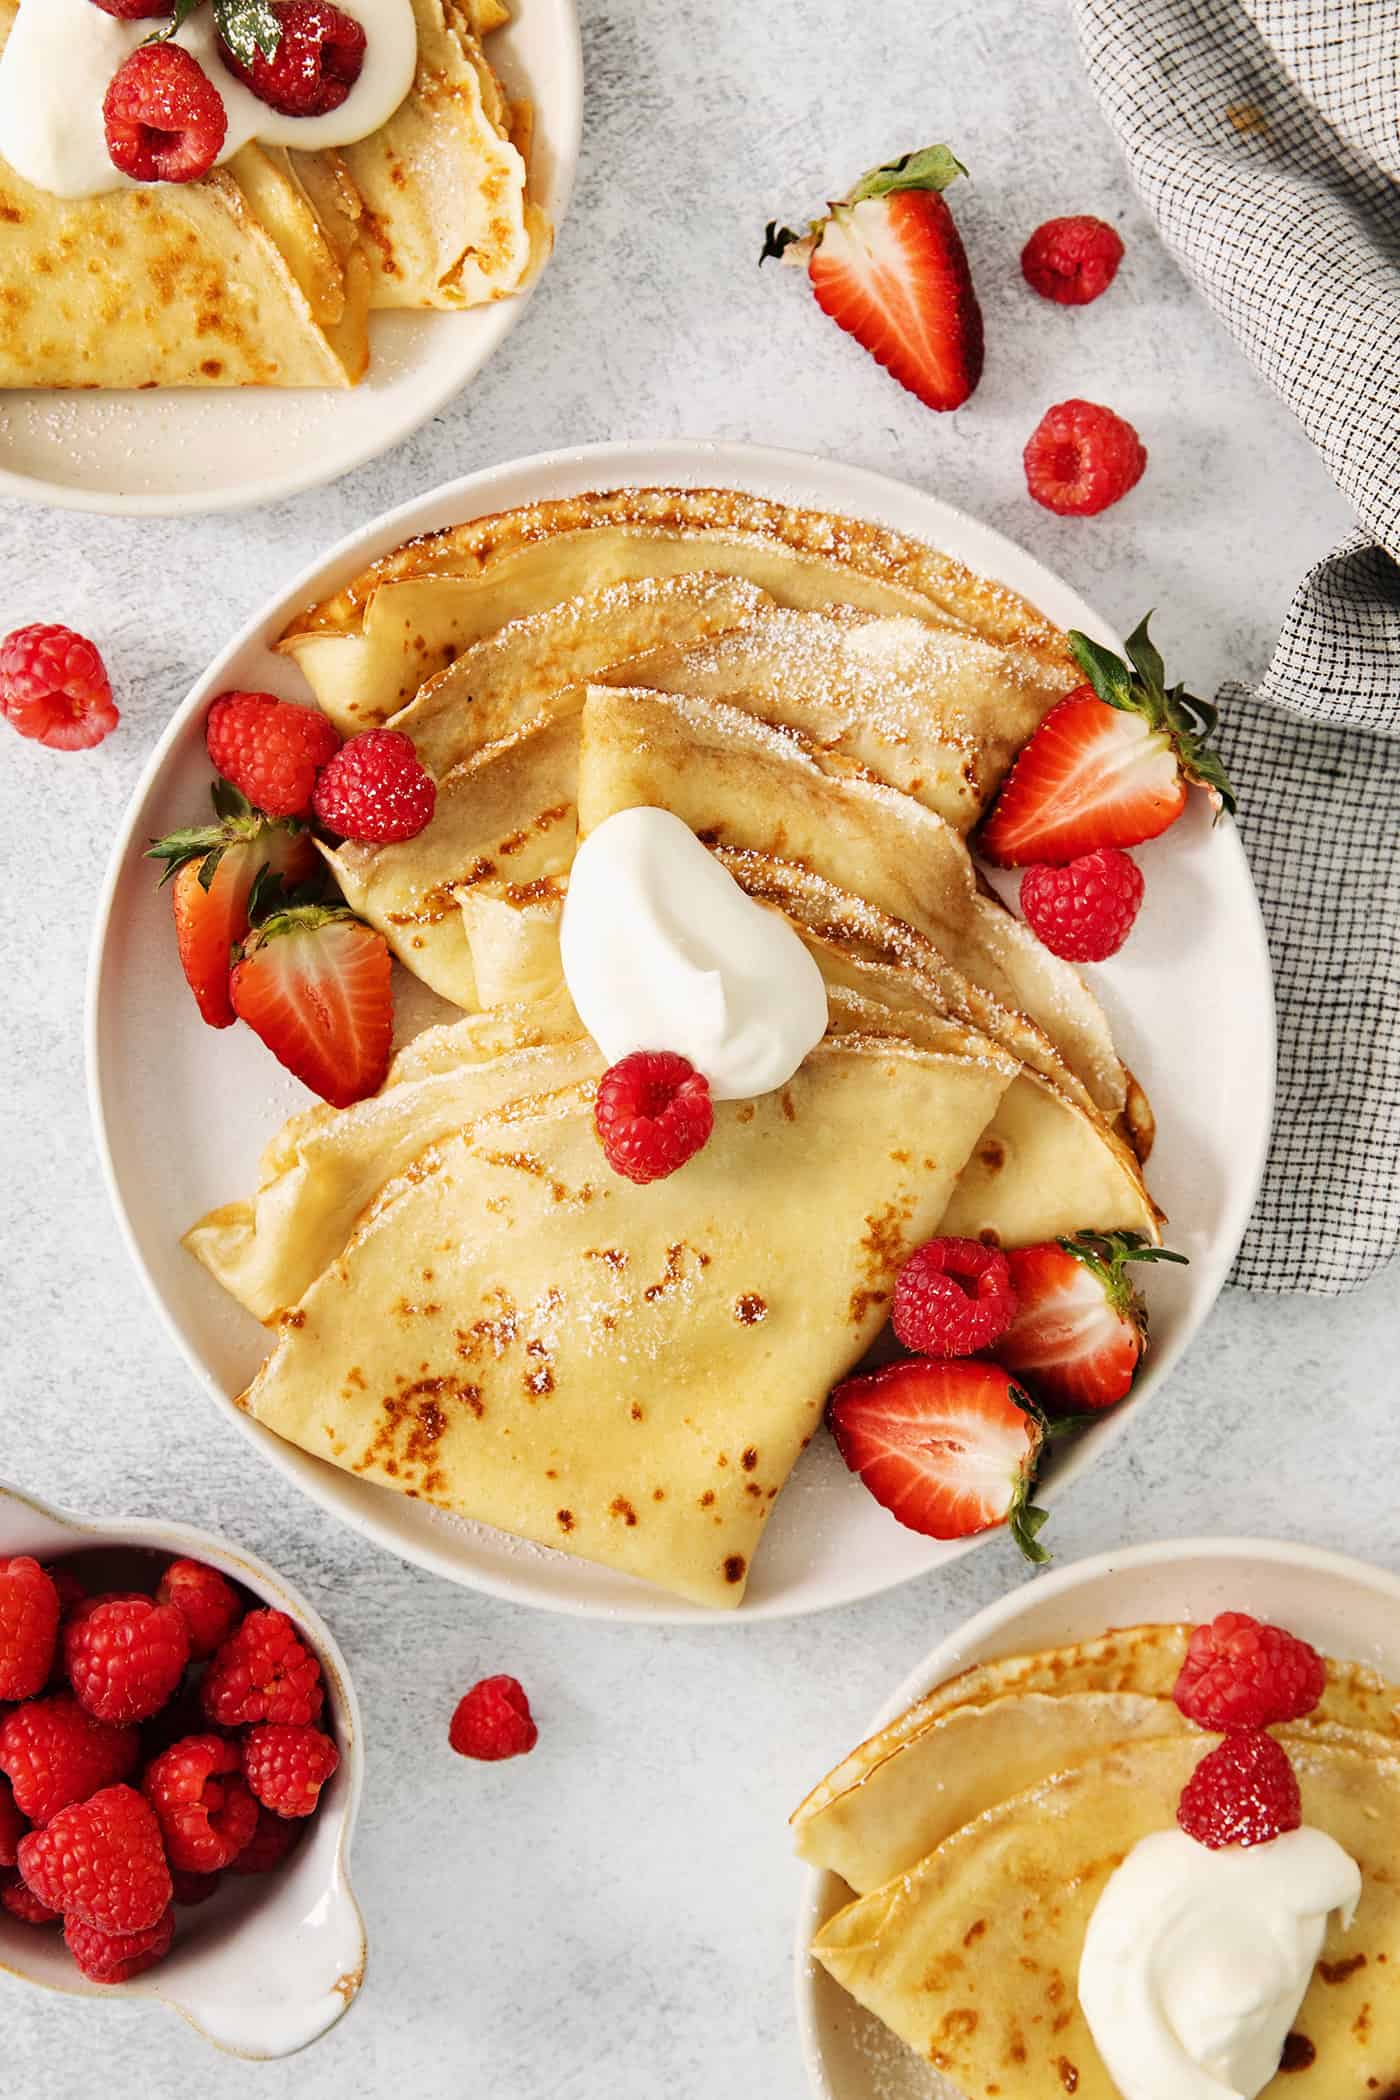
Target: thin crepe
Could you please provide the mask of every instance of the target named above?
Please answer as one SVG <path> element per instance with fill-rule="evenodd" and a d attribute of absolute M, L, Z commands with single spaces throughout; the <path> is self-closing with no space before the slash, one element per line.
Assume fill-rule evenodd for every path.
<path fill-rule="evenodd" d="M 898 1265 L 937 1225 L 960 1167 L 1009 1080 L 999 1064 L 849 1038 L 818 1046 L 782 1093 L 717 1106 L 713 1138 L 676 1176 L 642 1188 L 609 1173 L 600 1157 L 586 1084 L 543 1092 L 426 1150 L 385 1187 L 341 1254 L 283 1319 L 277 1345 L 244 1400 L 257 1419 L 318 1456 L 440 1506 L 620 1569 L 712 1607 L 737 1606 L 768 1513 L 835 1382 L 859 1358 L 884 1321 Z M 762 1190 L 762 1230 L 734 1197 L 737 1188 Z"/>

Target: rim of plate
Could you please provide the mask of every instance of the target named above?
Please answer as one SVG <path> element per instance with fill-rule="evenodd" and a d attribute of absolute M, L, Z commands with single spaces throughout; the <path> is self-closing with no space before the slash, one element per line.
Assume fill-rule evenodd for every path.
<path fill-rule="evenodd" d="M 202 491 L 113 493 L 76 487 L 16 471 L 0 463 L 0 499 L 111 517 L 184 517 L 234 513 L 291 498 L 335 482 L 408 439 L 471 383 L 514 329 L 551 264 L 572 200 L 582 139 L 584 96 L 584 68 L 577 0 L 549 0 L 560 16 L 556 56 L 559 72 L 558 125 L 550 127 L 548 142 L 552 163 L 545 191 L 553 233 L 551 248 L 522 289 L 486 307 L 465 309 L 460 318 L 477 315 L 476 342 L 464 361 L 449 368 L 417 393 L 407 417 L 391 422 L 386 432 L 371 429 L 327 470 L 313 462 L 221 494 Z M 71 392 L 63 389 L 21 389 L 68 399 Z M 260 390 L 233 390 L 255 404 Z"/>
<path fill-rule="evenodd" d="M 588 1619 L 695 1625 L 745 1625 L 836 1609 L 928 1575 L 999 1536 L 997 1529 L 953 1542 L 927 1541 L 937 1557 L 896 1574 L 856 1572 L 839 1597 L 768 1598 L 728 1612 L 707 1610 L 638 1583 L 638 1598 L 606 1604 L 567 1594 L 548 1594 L 495 1568 L 465 1568 L 458 1557 L 438 1546 L 430 1529 L 408 1541 L 379 1520 L 372 1506 L 352 1506 L 349 1491 L 364 1484 L 287 1443 L 238 1408 L 181 1329 L 146 1261 L 124 1199 L 107 1134 L 99 1035 L 107 932 L 146 800 L 193 717 L 242 651 L 282 628 L 307 602 L 334 590 L 380 554 L 433 527 L 425 518 L 448 508 L 465 520 L 489 514 L 499 484 L 527 479 L 544 485 L 507 503 L 545 500 L 551 494 L 662 484 L 731 487 L 887 520 L 911 503 L 927 517 L 920 533 L 936 545 L 950 530 L 960 558 L 993 577 L 1016 573 L 1016 588 L 1037 601 L 1059 602 L 1063 615 L 1118 648 L 1122 640 L 1071 587 L 1007 536 L 908 482 L 812 454 L 736 441 L 632 439 L 557 449 L 501 463 L 437 486 L 348 533 L 246 622 L 195 681 L 166 724 L 130 796 L 100 892 L 88 962 L 84 1019 L 86 1082 L 93 1130 L 104 1180 L 126 1249 L 178 1350 L 223 1414 L 320 1507 L 387 1550 L 459 1585 L 539 1608 Z M 1229 856 L 1231 881 L 1247 902 L 1267 1059 L 1257 1078 L 1261 1108 L 1251 1152 L 1232 1166 L 1226 1223 L 1208 1254 L 1192 1260 L 1192 1280 L 1201 1280 L 1198 1309 L 1152 1357 L 1133 1394 L 1064 1451 L 1039 1499 L 1052 1505 L 1117 1440 L 1170 1374 L 1213 1306 L 1240 1245 L 1262 1180 L 1272 1126 L 1277 1048 L 1272 975 L 1263 918 L 1236 825 L 1227 815 L 1214 826 L 1212 851 Z M 808 485 L 813 476 L 829 481 L 825 493 Z"/>
<path fill-rule="evenodd" d="M 1155 1542 L 1102 1552 L 1059 1568 L 993 1602 L 955 1628 L 902 1681 L 860 1729 L 854 1740 L 862 1743 L 887 1726 L 916 1701 L 964 1667 L 963 1656 L 1011 1626 L 1030 1611 L 1115 1575 L 1206 1560 L 1236 1559 L 1262 1568 L 1286 1567 L 1333 1578 L 1380 1596 L 1400 1611 L 1400 1576 L 1354 1557 L 1304 1543 L 1233 1536 L 1207 1536 Z M 793 1945 L 793 1969 L 799 2039 L 808 2080 L 819 2100 L 831 2100 L 819 2027 L 810 1942 L 821 1919 L 828 1869 L 804 1868 Z"/>

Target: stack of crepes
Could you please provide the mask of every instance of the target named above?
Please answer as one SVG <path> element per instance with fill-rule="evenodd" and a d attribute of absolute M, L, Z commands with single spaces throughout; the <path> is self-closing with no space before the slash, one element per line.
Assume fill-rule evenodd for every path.
<path fill-rule="evenodd" d="M 1181 1786 L 1217 1741 L 1185 1720 L 1172 1699 L 1190 1628 L 1148 1624 L 1074 1646 L 982 1664 L 945 1683 L 837 1765 L 792 1818 L 801 1857 L 836 1874 L 857 1897 L 821 1926 L 811 1952 L 837 1982 L 941 2074 L 945 2091 L 1008 2100 L 1119 2100 L 1078 2005 L 1076 1982 L 1086 1929 L 1109 1876 L 1142 1838 L 1174 1826 Z M 1329 1662 L 1326 1692 L 1312 1717 L 1278 1731 L 1301 1782 L 1303 1820 L 1334 1838 L 1361 1867 L 1363 1895 L 1353 1924 L 1334 1918 L 1280 2074 L 1265 2090 L 1295 2100 L 1335 2100 L 1390 2091 L 1400 2067 L 1400 1997 L 1391 1981 L 1400 1962 L 1400 1690 L 1359 1664 Z"/>
<path fill-rule="evenodd" d="M 1142 1172 L 1151 1120 L 1090 993 L 979 884 L 964 838 L 1025 738 L 1077 675 L 1062 638 L 1030 606 L 921 544 L 871 525 L 712 490 L 637 489 L 552 502 L 412 541 L 295 622 L 281 642 L 342 731 L 388 721 L 410 734 L 439 783 L 436 817 L 411 843 L 326 853 L 346 897 L 412 971 L 464 1015 L 409 1042 L 374 1100 L 296 1117 L 266 1151 L 257 1195 L 214 1212 L 187 1236 L 191 1251 L 280 1338 L 245 1402 L 259 1420 L 323 1458 L 446 1508 L 621 1569 L 708 1605 L 737 1604 L 765 1520 L 829 1394 L 884 1326 L 895 1274 L 911 1248 L 938 1231 L 1024 1243 L 1084 1227 L 1158 1233 Z M 750 894 L 788 915 L 826 976 L 830 1030 L 783 1090 L 718 1105 L 710 1144 L 671 1178 L 640 1188 L 610 1172 L 591 1123 L 601 1056 L 581 1028 L 560 974 L 558 918 L 577 841 L 613 813 L 640 805 L 679 815 Z"/>
<path fill-rule="evenodd" d="M 369 314 L 376 308 L 462 309 L 517 291 L 548 247 L 549 225 L 527 195 L 529 105 L 509 104 L 484 54 L 481 38 L 509 18 L 503 0 L 414 0 L 419 62 L 411 92 L 391 119 L 360 143 L 314 153 L 249 144 L 202 179 L 66 200 L 36 189 L 0 161 L 0 388 L 207 386 L 347 387 L 363 378 L 369 363 Z M 15 21 L 17 0 L 0 0 L 0 47 Z"/>

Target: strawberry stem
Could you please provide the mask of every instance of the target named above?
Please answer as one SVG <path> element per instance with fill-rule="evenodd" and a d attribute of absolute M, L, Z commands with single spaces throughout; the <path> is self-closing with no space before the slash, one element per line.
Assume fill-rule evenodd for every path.
<path fill-rule="evenodd" d="M 865 174 L 845 201 L 852 205 L 870 198 L 913 189 L 943 192 L 961 175 L 966 177 L 969 172 L 946 145 L 938 144 L 906 154 Z"/>
<path fill-rule="evenodd" d="M 1212 705 L 1188 693 L 1182 685 L 1166 688 L 1164 661 L 1150 638 L 1148 613 L 1126 641 L 1128 663 L 1079 630 L 1069 630 L 1068 640 L 1076 661 L 1099 699 L 1112 708 L 1137 714 L 1170 741 L 1186 779 L 1207 789 L 1218 813 L 1223 809 L 1233 814 L 1238 804 L 1220 757 L 1207 743 L 1218 723 L 1218 712 Z"/>

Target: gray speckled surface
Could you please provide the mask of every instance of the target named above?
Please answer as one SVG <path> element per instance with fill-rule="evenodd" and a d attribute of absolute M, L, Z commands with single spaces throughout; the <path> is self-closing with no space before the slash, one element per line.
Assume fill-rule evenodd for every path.
<path fill-rule="evenodd" d="M 1057 0 L 887 0 L 877 9 L 830 0 L 696 0 L 682 11 L 631 0 L 583 0 L 590 103 L 580 189 L 553 266 L 518 331 L 469 396 L 397 452 L 332 488 L 260 514 L 162 526 L 0 510 L 0 626 L 59 616 L 99 637 L 116 677 L 124 729 L 96 755 L 67 759 L 6 739 L 0 764 L 7 907 L 0 924 L 8 1060 L 3 1102 L 6 1475 L 75 1508 L 174 1513 L 239 1536 L 309 1590 L 339 1631 L 367 1712 L 370 1770 L 355 1871 L 373 1942 L 367 1991 L 342 2028 L 298 2061 L 253 2069 L 221 2059 L 159 2010 L 51 2001 L 0 1979 L 5 2091 L 25 2100 L 224 2100 L 256 2092 L 277 2100 L 466 2100 L 726 2100 L 738 2093 L 799 2100 L 805 2089 L 790 2012 L 789 1938 L 798 1877 L 786 1854 L 784 1815 L 900 1676 L 950 1627 L 1022 1577 L 1000 1541 L 944 1577 L 824 1619 L 717 1635 L 553 1621 L 452 1589 L 381 1555 L 296 1498 L 215 1416 L 165 1337 L 119 1246 L 96 1169 L 83 1094 L 81 992 L 89 925 L 110 832 L 153 739 L 197 668 L 285 576 L 354 524 L 447 476 L 530 450 L 604 437 L 685 433 L 785 442 L 902 475 L 999 524 L 1124 624 L 1153 602 L 1162 640 L 1193 683 L 1258 672 L 1293 579 L 1345 527 L 1345 510 L 1304 441 L 1154 244 L 1083 89 Z M 1056 1512 L 1060 1559 L 1155 1535 L 1240 1531 L 1310 1539 L 1400 1567 L 1392 1497 L 1376 1457 L 1390 1447 L 1400 1274 L 1347 1301 L 1224 1299 L 1152 1416 Z M 946 135 L 976 172 L 956 200 L 988 319 L 989 368 L 972 408 L 952 420 L 928 416 L 822 321 L 797 279 L 753 267 L 764 218 L 794 215 L 890 151 Z M 1099 523 L 1058 522 L 1025 500 L 1018 449 L 1045 404 L 1078 391 L 1108 401 L 1138 424 L 1153 458 L 1135 495 Z M 1043 215 L 1097 209 L 1122 226 L 1129 255 L 1112 294 L 1080 315 L 1036 303 L 1017 274 L 1019 244 Z M 498 1770 L 463 1765 L 445 1747 L 445 1717 L 465 1682 L 502 1667 L 525 1679 L 542 1727 L 536 1755 Z"/>

